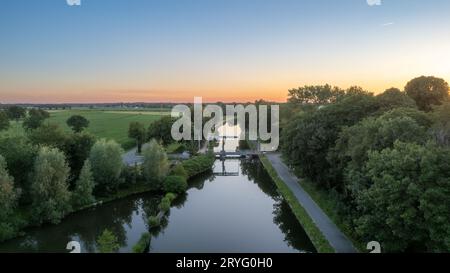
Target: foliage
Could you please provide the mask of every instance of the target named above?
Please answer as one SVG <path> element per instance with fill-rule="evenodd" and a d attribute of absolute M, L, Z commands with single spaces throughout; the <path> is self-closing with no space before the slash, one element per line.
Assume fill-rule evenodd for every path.
<path fill-rule="evenodd" d="M 43 124 L 44 120 L 49 119 L 50 115 L 47 111 L 40 109 L 31 109 L 28 111 L 28 115 L 25 119 L 23 123 L 23 127 L 30 130 L 35 129 L 39 127 Z"/>
<path fill-rule="evenodd" d="M 363 187 L 359 180 L 354 177 L 353 172 L 360 169 L 366 161 L 370 151 L 380 151 L 386 148 L 391 148 L 396 141 L 411 142 L 424 144 L 428 138 L 426 128 L 419 125 L 411 118 L 407 116 L 394 116 L 389 113 L 377 118 L 368 118 L 351 127 L 344 128 L 336 142 L 336 146 L 329 152 L 328 159 L 329 163 L 332 167 L 337 189 L 343 191 L 343 185 L 338 182 L 342 180 L 342 172 L 346 171 L 347 185 L 352 184 L 351 188 L 358 188 Z"/>
<path fill-rule="evenodd" d="M 188 185 L 185 177 L 170 175 L 172 176 L 167 176 L 164 180 L 163 185 L 163 189 L 165 192 L 180 193 L 184 193 L 187 189 Z"/>
<path fill-rule="evenodd" d="M 424 111 L 428 111 L 432 110 L 432 105 L 439 105 L 448 98 L 449 91 L 449 87 L 447 82 L 441 78 L 421 76 L 412 80 L 408 82 L 405 88 L 406 93 L 413 99 L 414 99 L 419 109 Z"/>
<path fill-rule="evenodd" d="M 107 229 L 105 229 L 102 234 L 98 237 L 97 242 L 97 247 L 99 252 L 102 253 L 114 253 L 118 251 L 120 247 L 117 236 L 115 236 L 112 232 Z"/>
<path fill-rule="evenodd" d="M 186 146 L 182 143 L 176 142 L 174 143 L 172 143 L 167 146 L 166 150 L 168 154 L 179 153 L 181 153 L 185 151 L 186 150 Z"/>
<path fill-rule="evenodd" d="M 27 203 L 31 202 L 30 196 L 31 188 L 30 184 L 32 180 L 28 178 L 33 167 L 37 153 L 37 148 L 28 141 L 26 137 L 20 136 L 11 137 L 7 136 L 8 137 L 0 137 L 0 153 L 6 161 L 9 172 L 14 178 L 16 186 L 22 189 L 21 202 L 23 203 Z"/>
<path fill-rule="evenodd" d="M 147 135 L 148 139 L 155 139 L 158 141 L 160 141 L 165 145 L 169 144 L 173 142 L 173 140 L 171 136 L 171 131 L 173 123 L 174 123 L 174 119 L 168 116 L 155 121 L 149 126 Z"/>
<path fill-rule="evenodd" d="M 328 151 L 335 143 L 339 136 L 339 132 L 343 126 L 352 126 L 364 118 L 378 111 L 379 107 L 375 98 L 369 94 L 358 94 L 356 95 L 348 95 L 337 103 L 328 105 L 321 109 L 310 112 L 306 112 L 292 119 L 291 121 L 283 131 L 281 145 L 283 153 L 292 165 L 300 171 L 302 175 L 331 189 L 334 186 L 333 175 L 330 164 L 327 160 Z"/>
<path fill-rule="evenodd" d="M 150 216 L 148 219 L 148 223 L 150 227 L 156 227 L 160 226 L 161 222 L 159 217 L 157 216 Z"/>
<path fill-rule="evenodd" d="M 169 164 L 166 153 L 165 153 L 163 148 L 155 141 L 157 140 L 152 139 L 147 147 L 145 147 L 143 152 L 144 160 L 142 165 L 143 169 L 143 174 L 147 182 L 155 182 L 158 184 L 163 181 L 164 178 L 167 174 L 169 170 Z"/>
<path fill-rule="evenodd" d="M 450 102 L 447 102 L 441 106 L 435 108 L 432 114 L 433 124 L 431 130 L 432 134 L 434 138 L 438 144 L 446 146 L 450 146 Z"/>
<path fill-rule="evenodd" d="M 186 179 L 190 178 L 187 172 L 184 168 L 182 164 L 178 164 L 172 168 L 170 172 L 170 175 L 179 176 L 184 177 Z"/>
<path fill-rule="evenodd" d="M 93 191 L 95 186 L 95 183 L 93 177 L 90 161 L 86 160 L 80 174 L 75 187 L 74 191 L 72 195 L 72 203 L 74 207 L 82 207 L 94 203 L 95 199 L 93 195 Z"/>
<path fill-rule="evenodd" d="M 31 187 L 32 189 L 31 193 L 33 204 L 32 203 L 33 216 L 37 223 L 41 223 L 47 221 L 54 223 L 59 223 L 62 218 L 71 210 L 70 201 L 70 194 L 67 181 L 69 174 L 69 168 L 66 162 L 64 154 L 62 152 L 55 148 L 42 147 L 35 161 L 33 178 Z"/>
<path fill-rule="evenodd" d="M 83 166 L 86 160 L 89 156 L 91 149 L 95 142 L 95 138 L 92 134 L 85 132 L 75 133 L 67 135 L 65 144 L 63 149 L 67 159 L 71 172 L 70 180 L 72 188 L 74 183 L 78 177 Z"/>
<path fill-rule="evenodd" d="M 128 135 L 131 138 L 135 139 L 137 144 L 137 149 L 138 153 L 141 153 L 143 143 L 145 142 L 146 135 L 146 131 L 144 126 L 142 123 L 138 122 L 131 122 L 129 126 Z"/>
<path fill-rule="evenodd" d="M 26 112 L 25 108 L 15 105 L 14 105 L 6 108 L 6 114 L 7 114 L 9 119 L 11 120 L 15 120 L 17 121 L 22 118 L 25 117 Z"/>
<path fill-rule="evenodd" d="M 191 178 L 197 175 L 207 171 L 211 169 L 214 164 L 215 159 L 213 155 L 209 154 L 205 155 L 202 155 L 196 156 L 182 162 L 183 167 L 187 173 L 188 177 Z"/>
<path fill-rule="evenodd" d="M 122 171 L 121 178 L 123 179 L 124 185 L 125 186 L 127 187 L 135 184 L 143 180 L 142 174 L 140 166 L 134 165 L 136 166 L 124 166 L 123 170 Z"/>
<path fill-rule="evenodd" d="M 383 93 L 376 96 L 379 105 L 382 112 L 396 108 L 401 107 L 411 108 L 415 108 L 416 106 L 415 101 L 408 96 L 405 92 L 403 92 L 397 88 L 389 88 Z"/>
<path fill-rule="evenodd" d="M 345 91 L 337 87 L 333 87 L 327 84 L 322 86 L 306 86 L 293 89 L 289 90 L 288 98 L 288 102 L 292 103 L 301 104 L 313 104 L 320 105 L 337 102 L 338 98 L 345 95 Z"/>
<path fill-rule="evenodd" d="M 39 145 L 51 147 L 61 149 L 59 150 L 64 150 L 64 147 L 67 140 L 68 136 L 60 126 L 56 124 L 44 124 L 36 129 L 30 131 L 28 135 L 31 142 L 35 145 Z"/>
<path fill-rule="evenodd" d="M 95 189 L 96 193 L 104 194 L 111 191 L 116 190 L 120 182 L 119 178 L 123 167 L 122 155 L 123 151 L 121 147 L 114 141 L 110 140 L 101 139 L 94 144 L 90 152 L 89 160 L 91 161 L 93 175 L 96 185 Z"/>
<path fill-rule="evenodd" d="M 18 201 L 19 193 L 14 187 L 14 178 L 8 173 L 5 159 L 0 155 L 0 242 L 14 235 L 16 227 L 11 223 L 10 218 L 13 213 Z"/>
<path fill-rule="evenodd" d="M 10 126 L 9 118 L 6 112 L 2 110 L 0 110 L 0 131 L 5 130 L 7 130 Z"/>
<path fill-rule="evenodd" d="M 383 247 L 388 251 L 403 251 L 407 250 L 420 251 L 450 251 L 450 189 L 450 150 L 441 148 L 431 144 L 421 146 L 416 144 L 396 142 L 394 148 L 370 153 L 368 162 L 362 172 L 362 176 L 371 181 L 372 186 L 360 192 L 357 197 L 358 209 L 361 216 L 356 220 L 358 233 L 366 240 L 376 240 L 383 243 Z"/>
<path fill-rule="evenodd" d="M 84 117 L 80 115 L 73 115 L 67 120 L 67 124 L 75 133 L 79 133 L 89 126 L 89 120 L 88 120 Z"/>

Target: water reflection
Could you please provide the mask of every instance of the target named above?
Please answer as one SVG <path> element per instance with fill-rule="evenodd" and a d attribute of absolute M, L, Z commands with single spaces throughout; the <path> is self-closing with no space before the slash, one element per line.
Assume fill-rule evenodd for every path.
<path fill-rule="evenodd" d="M 239 173 L 237 176 L 221 176 L 210 173 L 191 180 L 188 192 L 175 200 L 169 213 L 164 216 L 160 227 L 149 229 L 147 222 L 148 216 L 156 214 L 161 196 L 150 194 L 138 195 L 119 200 L 91 209 L 70 215 L 60 225 L 48 225 L 28 230 L 25 236 L 0 244 L 0 252 L 68 252 L 65 248 L 68 241 L 76 240 L 81 243 L 82 252 L 96 252 L 96 241 L 104 229 L 109 229 L 119 238 L 120 252 L 129 252 L 139 239 L 142 233 L 150 231 L 152 237 L 149 252 L 289 252 L 316 251 L 288 206 L 278 194 L 273 183 L 258 161 L 233 159 L 235 160 L 217 161 L 213 173 L 221 172 L 223 165 L 227 171 Z"/>

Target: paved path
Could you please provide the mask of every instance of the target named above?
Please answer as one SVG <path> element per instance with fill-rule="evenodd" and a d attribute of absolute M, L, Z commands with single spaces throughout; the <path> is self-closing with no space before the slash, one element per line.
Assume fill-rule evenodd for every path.
<path fill-rule="evenodd" d="M 322 210 L 302 187 L 298 182 L 298 178 L 290 172 L 289 168 L 283 163 L 278 153 L 268 153 L 266 156 L 280 177 L 291 190 L 299 202 L 328 241 L 337 253 L 352 253 L 357 252 L 350 240 L 347 238 Z"/>
<path fill-rule="evenodd" d="M 143 156 L 137 154 L 137 147 L 134 148 L 128 151 L 122 155 L 123 163 L 129 166 L 139 165 L 143 163 Z M 143 145 L 142 149 L 148 145 L 147 143 Z"/>

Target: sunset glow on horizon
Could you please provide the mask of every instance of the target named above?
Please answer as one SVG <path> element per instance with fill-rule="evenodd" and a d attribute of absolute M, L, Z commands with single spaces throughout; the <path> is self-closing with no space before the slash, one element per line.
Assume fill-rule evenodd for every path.
<path fill-rule="evenodd" d="M 381 6 L 369 6 L 366 0 L 344 0 L 340 1 L 318 0 L 223 0 L 211 1 L 199 0 L 135 1 L 117 0 L 103 1 L 83 0 L 81 6 L 73 7 L 67 5 L 65 0 L 42 1 L 4 0 L 0 12 L 0 103 L 69 103 L 110 102 L 191 102 L 194 96 L 201 96 L 205 102 L 245 102 L 260 99 L 285 102 L 289 89 L 305 85 L 328 84 L 346 88 L 355 84 L 377 94 L 391 87 L 403 88 L 410 79 L 424 75 L 432 75 L 450 81 L 450 17 L 446 14 L 450 8 L 450 1 L 443 0 L 433 1 L 411 0 L 383 1 Z"/>

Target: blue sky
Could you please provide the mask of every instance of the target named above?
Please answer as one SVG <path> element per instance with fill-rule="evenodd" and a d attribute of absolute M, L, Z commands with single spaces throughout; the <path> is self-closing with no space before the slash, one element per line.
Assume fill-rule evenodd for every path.
<path fill-rule="evenodd" d="M 261 98 L 284 101 L 289 88 L 307 84 L 333 84 L 345 87 L 356 83 L 376 93 L 394 85 L 401 88 L 412 78 L 423 74 L 440 76 L 450 80 L 450 0 L 384 0 L 380 6 L 369 6 L 365 0 L 94 0 L 82 0 L 82 6 L 68 6 L 65 0 L 2 0 L 0 11 L 0 102 L 171 101 L 192 100 L 193 95 L 202 96 L 207 100 L 250 100 Z"/>

